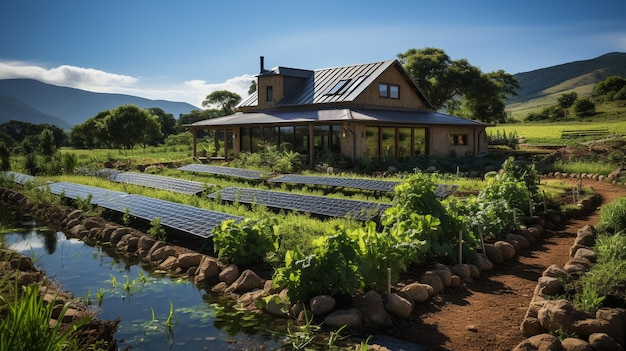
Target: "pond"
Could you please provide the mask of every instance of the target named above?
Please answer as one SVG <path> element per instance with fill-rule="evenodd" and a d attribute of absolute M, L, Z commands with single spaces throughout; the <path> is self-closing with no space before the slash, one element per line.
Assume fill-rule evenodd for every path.
<path fill-rule="evenodd" d="M 77 239 L 68 239 L 63 233 L 34 229 L 2 235 L 6 246 L 27 256 L 35 258 L 35 265 L 54 281 L 59 283 L 62 289 L 70 292 L 100 310 L 96 318 L 110 320 L 121 319 L 116 336 L 119 349 L 148 350 L 205 350 L 226 349 L 235 350 L 280 349 L 287 331 L 287 322 L 271 318 L 266 315 L 256 315 L 237 310 L 209 292 L 200 288 L 183 278 L 170 276 L 151 270 L 149 266 L 143 266 L 140 261 L 132 262 L 115 254 L 114 250 L 99 246 L 90 246 Z"/>

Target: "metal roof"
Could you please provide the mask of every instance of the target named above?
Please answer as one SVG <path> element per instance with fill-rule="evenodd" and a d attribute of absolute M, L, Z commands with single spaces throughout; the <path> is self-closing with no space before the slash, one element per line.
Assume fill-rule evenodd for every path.
<path fill-rule="evenodd" d="M 228 116 L 200 121 L 186 126 L 193 127 L 210 127 L 240 125 L 273 124 L 288 123 L 337 122 L 345 121 L 378 122 L 415 125 L 451 125 L 474 126 L 486 126 L 487 124 L 476 121 L 453 116 L 429 110 L 402 110 L 356 109 L 342 108 L 344 109 L 303 110 L 238 113 Z"/>
<path fill-rule="evenodd" d="M 379 62 L 328 68 L 311 71 L 280 67 L 265 72 L 260 75 L 278 74 L 297 77 L 305 79 L 300 87 L 288 93 L 277 103 L 277 107 L 295 106 L 317 104 L 352 102 L 386 70 L 395 64 L 403 71 L 405 70 L 396 59 Z M 258 106 L 258 96 L 255 92 L 239 103 L 236 107 L 251 107 Z M 420 95 L 430 104 L 415 82 L 406 74 L 407 80 L 414 89 Z M 328 94 L 341 80 L 348 82 L 336 94 Z"/>

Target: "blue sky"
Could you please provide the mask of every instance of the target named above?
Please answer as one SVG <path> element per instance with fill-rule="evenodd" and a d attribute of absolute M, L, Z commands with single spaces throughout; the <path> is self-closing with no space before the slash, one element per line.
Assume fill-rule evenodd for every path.
<path fill-rule="evenodd" d="M 4 0 L 0 5 L 0 78 L 33 78 L 54 84 L 94 91 L 131 94 L 149 98 L 188 102 L 197 106 L 212 91 L 222 89 L 234 91 L 245 97 L 250 82 L 259 71 L 259 56 L 265 56 L 266 67 L 282 66 L 313 69 L 395 59 L 397 54 L 412 48 L 436 47 L 442 49 L 453 59 L 466 59 L 486 72 L 502 69 L 513 74 L 573 61 L 589 59 L 611 52 L 626 52 L 626 0 L 598 0 L 594 2 L 574 0 L 478 1 L 459 0 L 421 1 L 339 1 L 293 1 L 127 0 Z"/>

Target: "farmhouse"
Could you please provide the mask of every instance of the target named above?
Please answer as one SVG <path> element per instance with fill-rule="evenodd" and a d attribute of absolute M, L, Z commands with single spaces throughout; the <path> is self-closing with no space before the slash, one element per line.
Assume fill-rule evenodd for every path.
<path fill-rule="evenodd" d="M 220 145 L 220 156 L 227 158 L 236 157 L 242 152 L 254 152 L 259 150 L 260 141 L 302 154 L 304 163 L 311 165 L 329 155 L 348 160 L 405 160 L 413 157 L 435 155 L 451 156 L 475 155 L 487 151 L 485 130 L 486 124 L 437 112 L 405 70 L 399 61 L 395 60 L 313 70 L 278 67 L 266 70 L 262 56 L 260 62 L 260 72 L 257 76 L 257 91 L 237 105 L 235 114 L 185 125 L 192 131 L 194 155 L 198 155 L 197 150 L 199 130 L 210 131 L 216 145 Z"/>

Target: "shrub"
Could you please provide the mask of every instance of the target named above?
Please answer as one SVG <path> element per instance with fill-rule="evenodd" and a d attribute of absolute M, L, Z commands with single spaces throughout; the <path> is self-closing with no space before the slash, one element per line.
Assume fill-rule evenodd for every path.
<path fill-rule="evenodd" d="M 613 202 L 604 206 L 600 210 L 600 220 L 598 226 L 598 230 L 607 232 L 612 233 L 616 233 L 622 231 L 626 231 L 626 198 L 621 198 Z"/>
<path fill-rule="evenodd" d="M 215 251 L 218 253 L 218 258 L 225 261 L 241 265 L 246 264 L 263 262 L 269 252 L 275 252 L 278 248 L 278 235 L 276 221 L 267 217 L 260 219 L 254 219 L 246 218 L 239 222 L 232 220 L 223 221 L 220 226 L 213 229 L 213 238 Z"/>

